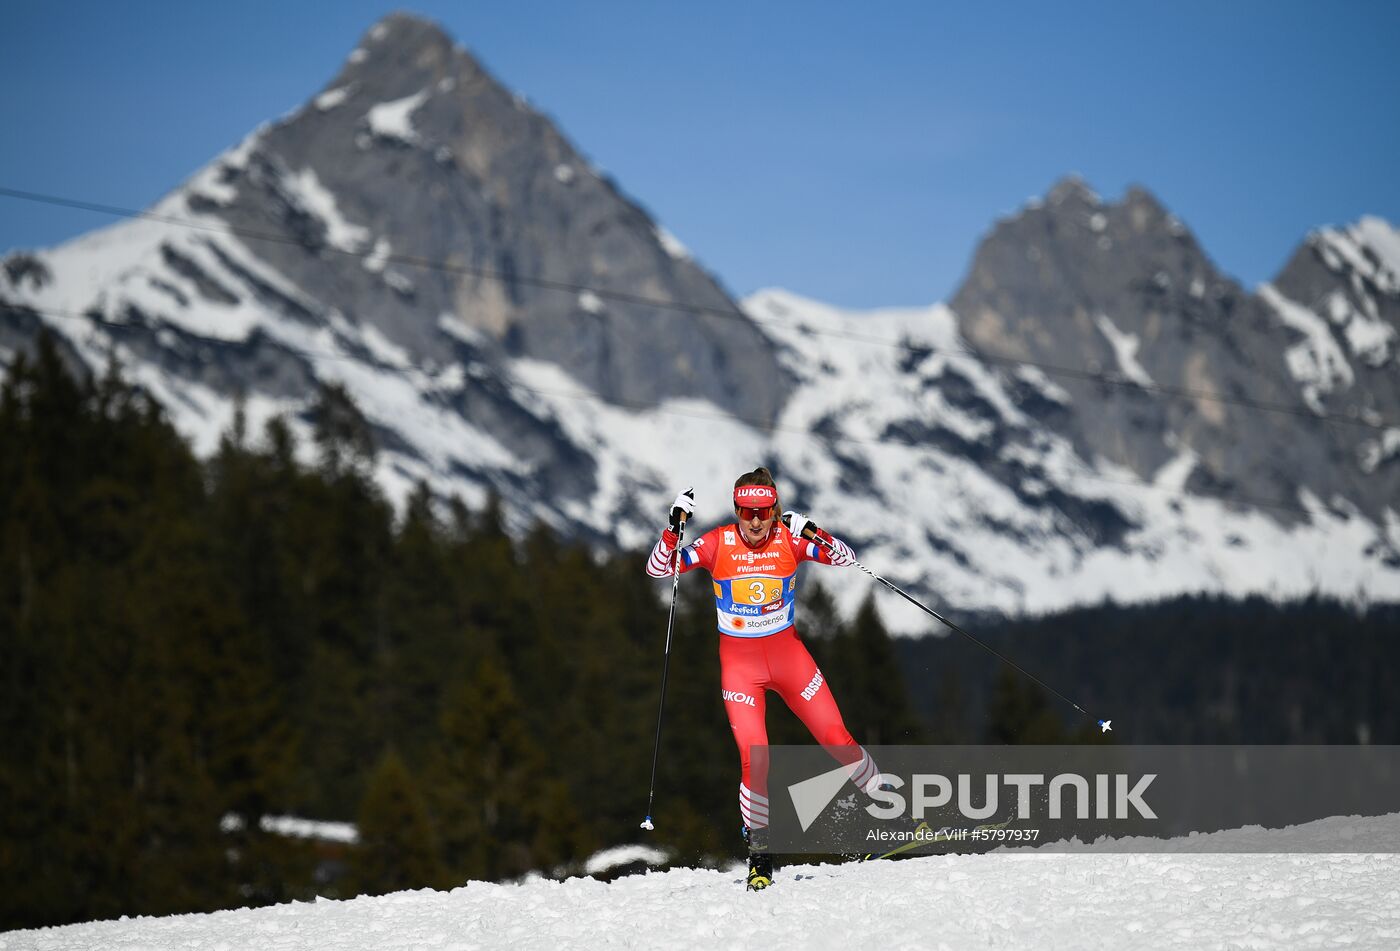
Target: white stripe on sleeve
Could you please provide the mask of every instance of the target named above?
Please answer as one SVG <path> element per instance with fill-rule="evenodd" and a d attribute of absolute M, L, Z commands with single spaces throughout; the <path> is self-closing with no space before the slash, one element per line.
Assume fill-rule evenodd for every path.
<path fill-rule="evenodd" d="M 646 571 L 649 576 L 656 578 L 667 577 L 671 575 L 671 559 L 672 551 L 666 544 L 664 538 L 658 540 L 648 559 Z"/>

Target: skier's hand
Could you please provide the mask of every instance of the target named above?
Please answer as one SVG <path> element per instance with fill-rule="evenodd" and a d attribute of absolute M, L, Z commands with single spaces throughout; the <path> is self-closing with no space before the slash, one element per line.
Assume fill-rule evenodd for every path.
<path fill-rule="evenodd" d="M 854 553 L 846 543 L 823 532 L 822 536 L 828 539 L 832 547 L 826 550 L 831 564 L 838 567 L 850 566 L 855 564 Z"/>
<path fill-rule="evenodd" d="M 694 488 L 688 488 L 679 494 L 674 501 L 669 515 L 669 530 L 673 533 L 679 535 L 682 523 L 690 518 L 694 512 Z"/>
<path fill-rule="evenodd" d="M 819 546 L 827 553 L 830 563 L 834 566 L 849 566 L 855 564 L 854 553 L 849 546 L 820 528 L 807 517 L 794 511 L 783 513 L 782 520 L 794 537 L 804 537 L 818 541 Z"/>
<path fill-rule="evenodd" d="M 816 534 L 819 530 L 815 524 L 803 514 L 793 511 L 783 512 L 782 520 L 792 534 L 797 537 L 810 537 L 807 533 Z"/>

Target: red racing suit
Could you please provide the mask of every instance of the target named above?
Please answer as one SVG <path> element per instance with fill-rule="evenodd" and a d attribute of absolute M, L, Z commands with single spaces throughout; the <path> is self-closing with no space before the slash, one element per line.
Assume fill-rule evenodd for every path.
<path fill-rule="evenodd" d="M 863 790 L 880 777 L 871 756 L 850 736 L 826 680 L 797 634 L 794 624 L 797 567 L 802 561 L 848 564 L 854 555 L 846 544 L 818 530 L 845 558 L 838 562 L 819 544 L 795 536 L 778 520 L 764 545 L 750 549 L 734 522 L 715 528 L 681 550 L 679 570 L 683 573 L 703 566 L 712 576 L 717 612 L 722 697 L 741 760 L 740 811 L 746 827 L 760 830 L 768 825 L 767 769 L 753 767 L 751 747 L 768 745 L 765 718 L 767 689 L 775 690 L 817 741 L 852 769 L 850 780 Z M 667 529 L 648 558 L 647 573 L 653 577 L 669 577 L 677 537 Z"/>

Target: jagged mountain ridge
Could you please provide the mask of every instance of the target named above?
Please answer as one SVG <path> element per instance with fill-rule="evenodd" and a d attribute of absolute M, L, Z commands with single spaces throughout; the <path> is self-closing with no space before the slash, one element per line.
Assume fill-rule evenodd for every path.
<path fill-rule="evenodd" d="M 290 116 L 261 128 L 201 170 L 152 210 L 157 215 L 196 221 L 199 230 L 162 227 L 147 220 L 118 225 L 69 244 L 70 254 L 46 261 L 54 279 L 42 288 L 34 272 L 21 279 L 36 303 L 58 313 L 97 313 L 108 322 L 82 361 L 99 363 L 99 351 L 118 342 L 137 364 L 154 364 L 212 391 L 196 398 L 215 417 L 220 395 L 246 389 L 255 418 L 303 399 L 325 375 L 303 352 L 320 338 L 329 359 L 414 368 L 426 376 L 396 398 L 411 403 L 429 388 L 427 412 L 447 413 L 435 426 L 472 429 L 453 436 L 466 451 L 401 436 L 400 425 L 380 426 L 380 437 L 407 457 L 386 478 L 434 480 L 437 489 L 496 487 L 524 506 L 528 497 L 587 497 L 596 487 L 591 459 L 503 394 L 493 369 L 512 358 L 549 360 L 607 400 L 649 407 L 670 396 L 696 396 L 760 422 L 773 419 L 784 387 L 769 341 L 743 320 L 628 304 L 605 297 L 608 289 L 738 314 L 736 304 L 648 215 L 593 169 L 548 120 L 502 86 L 434 24 L 397 13 L 374 25 L 326 88 Z M 596 288 L 594 294 L 549 284 Z"/>
<path fill-rule="evenodd" d="M 1324 406 L 1310 395 L 1316 388 L 1298 377 L 1299 363 L 1287 359 L 1299 318 L 1281 312 L 1277 293 L 1251 294 L 1217 270 L 1186 227 L 1142 188 L 1131 188 L 1120 203 L 1104 202 L 1080 181 L 1070 178 L 1053 189 L 1044 201 L 997 225 L 978 250 L 969 276 L 951 303 L 970 342 L 983 351 L 1056 366 L 1102 370 L 1132 386 L 1069 377 L 1057 380 L 1079 404 L 1094 403 L 1096 412 L 1078 414 L 1064 425 L 1082 456 L 1102 456 L 1147 478 L 1186 448 L 1196 457 L 1187 488 L 1292 504 L 1304 486 L 1323 499 L 1343 497 L 1378 519 L 1400 492 L 1400 470 L 1381 473 L 1343 462 L 1361 457 L 1361 443 L 1374 437 L 1375 412 L 1363 418 L 1357 408 L 1389 408 L 1385 418 L 1397 419 L 1396 367 L 1391 357 L 1395 318 L 1385 343 L 1374 333 L 1375 387 L 1388 387 L 1379 402 L 1353 387 L 1353 402 L 1337 408 Z M 1295 287 L 1316 239 L 1309 239 L 1283 274 L 1287 287 Z"/>
<path fill-rule="evenodd" d="M 645 545 L 656 527 L 640 516 L 685 483 L 701 487 L 701 519 L 724 518 L 723 487 L 758 460 L 776 467 L 790 500 L 858 543 L 867 562 L 939 605 L 1017 611 L 1050 609 L 1109 596 L 1128 601 L 1186 590 L 1400 596 L 1400 520 L 1392 509 L 1400 443 L 1395 378 L 1396 285 L 1389 226 L 1375 219 L 1345 245 L 1319 231 L 1273 284 L 1254 296 L 1218 272 L 1183 225 L 1143 189 L 1107 204 L 1073 178 L 993 228 L 950 306 L 850 314 L 778 291 L 735 305 L 668 235 L 589 166 L 556 129 L 429 23 L 397 14 L 374 26 L 334 80 L 300 109 L 217 158 L 154 208 L 155 216 L 196 221 L 198 229 L 149 218 L 121 223 L 49 251 L 8 257 L 0 284 L 0 348 L 26 349 L 42 324 L 59 332 L 74 360 L 99 369 L 114 351 L 204 453 L 212 451 L 240 396 L 252 426 L 285 412 L 308 445 L 305 413 L 319 383 L 342 382 L 374 425 L 382 447 L 374 474 L 395 499 L 419 481 L 478 506 L 496 490 L 515 529 L 538 517 L 599 544 Z M 1047 373 L 1030 364 L 1099 369 L 1134 387 Z M 700 307 L 691 313 L 608 298 L 608 289 Z M 1297 410 L 1275 415 L 1212 398 L 1240 396 Z M 1363 427 L 1316 422 L 1316 413 L 1356 410 Z M 1360 316 L 1342 321 L 1331 303 L 1339 293 Z M 895 615 L 896 626 L 919 630 L 921 618 Z"/>
<path fill-rule="evenodd" d="M 1400 496 L 1400 425 L 1394 409 L 1400 405 L 1400 374 L 1396 368 L 1400 344 L 1400 234 L 1379 218 L 1367 217 L 1347 229 L 1323 228 L 1308 236 L 1275 279 L 1260 290 L 1261 296 L 1299 337 L 1285 352 L 1285 361 L 1301 388 L 1304 401 L 1315 411 L 1340 413 L 1368 424 L 1346 448 L 1353 451 L 1359 471 L 1374 479 L 1378 497 L 1392 500 Z"/>
<path fill-rule="evenodd" d="M 271 259 L 281 272 L 321 301 L 370 321 L 418 360 L 443 354 L 442 329 L 423 315 L 449 314 L 485 335 L 509 354 L 553 361 L 608 399 L 652 405 L 664 398 L 689 393 L 762 420 L 771 420 L 781 399 L 779 385 L 751 385 L 741 408 L 732 402 L 737 382 L 770 378 L 776 368 L 770 346 L 754 329 L 701 312 L 679 321 L 658 310 L 515 280 L 520 276 L 735 311 L 733 301 L 689 257 L 670 244 L 649 217 L 596 172 L 547 119 L 493 79 L 473 58 L 430 22 L 394 14 L 372 28 L 325 91 L 292 120 L 269 127 L 260 150 L 308 181 L 300 205 L 311 217 L 287 216 L 314 229 L 308 242 L 337 240 L 344 251 L 389 253 L 503 276 L 386 265 L 381 272 L 351 259 L 330 270 L 321 256 L 296 254 Z M 267 194 L 219 209 L 231 224 L 289 226 L 261 218 L 285 176 L 270 176 Z M 312 194 L 330 194 L 345 223 L 316 232 Z"/>

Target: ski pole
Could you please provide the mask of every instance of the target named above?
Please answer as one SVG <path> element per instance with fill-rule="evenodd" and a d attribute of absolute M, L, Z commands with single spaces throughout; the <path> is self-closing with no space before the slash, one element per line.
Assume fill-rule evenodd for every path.
<path fill-rule="evenodd" d="M 1094 720 L 1104 734 L 1112 729 L 1112 719 L 1096 719 L 1075 702 L 1031 673 L 991 646 L 929 608 L 897 586 L 850 556 L 843 556 L 830 542 L 818 535 L 808 526 L 804 526 L 802 536 L 817 542 L 832 556 L 845 558 L 884 586 L 938 621 L 967 638 L 1071 706 L 1082 714 Z"/>
<path fill-rule="evenodd" d="M 652 831 L 654 827 L 651 814 L 654 798 L 656 772 L 663 719 L 672 635 L 677 601 L 680 570 L 680 556 L 687 515 L 682 509 L 678 520 L 676 545 L 672 553 L 672 570 L 673 584 L 665 647 L 658 716 L 654 745 L 650 787 L 646 817 L 640 825 L 643 830 Z"/>

